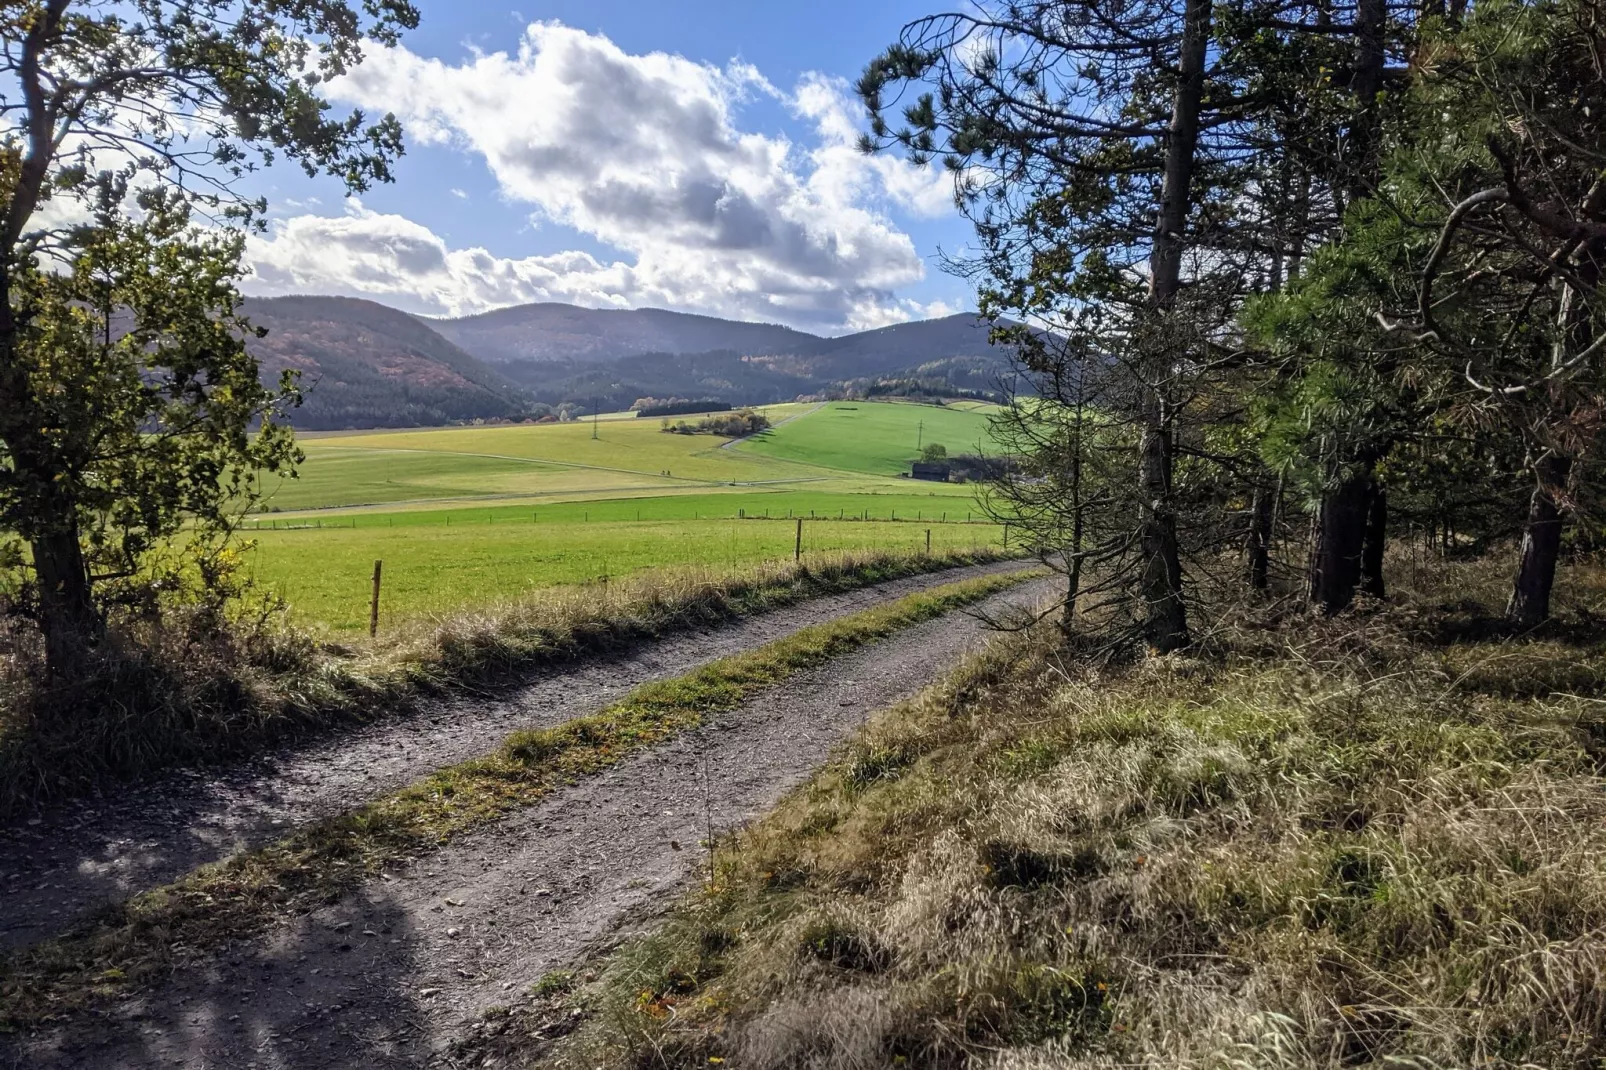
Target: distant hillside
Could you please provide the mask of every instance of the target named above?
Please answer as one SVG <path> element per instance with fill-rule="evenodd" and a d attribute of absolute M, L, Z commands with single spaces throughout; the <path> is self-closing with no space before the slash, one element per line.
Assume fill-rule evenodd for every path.
<path fill-rule="evenodd" d="M 518 414 L 524 405 L 520 389 L 511 379 L 458 347 L 413 316 L 370 301 L 338 297 L 298 296 L 247 300 L 242 309 L 254 325 L 267 328 L 267 337 L 248 340 L 248 347 L 261 363 L 264 380 L 274 381 L 285 368 L 300 370 L 305 403 L 291 414 L 294 425 L 306 429 L 327 429 L 437 425 L 473 419 L 509 417 Z"/>
<path fill-rule="evenodd" d="M 977 396 L 995 387 L 1005 355 L 987 345 L 987 327 L 970 314 L 905 324 L 826 339 L 777 325 L 745 323 L 659 310 L 590 310 L 562 304 L 525 305 L 454 320 L 425 320 L 370 301 L 340 297 L 298 296 L 248 300 L 243 311 L 269 334 L 248 343 L 270 381 L 286 368 L 299 369 L 307 401 L 291 417 L 303 429 L 429 426 L 474 420 L 537 416 L 557 407 L 624 409 L 640 398 L 715 400 L 740 405 L 790 400 L 801 395 Z"/>
<path fill-rule="evenodd" d="M 625 410 L 641 397 L 711 399 L 738 405 L 786 401 L 819 389 L 817 381 L 777 371 L 730 350 L 686 354 L 650 353 L 607 361 L 517 361 L 498 366 L 524 388 L 533 401 L 556 407 L 568 401 L 589 408 L 594 402 L 606 410 Z"/>
<path fill-rule="evenodd" d="M 772 367 L 824 381 L 845 380 L 893 374 L 913 376 L 922 365 L 933 369 L 953 358 L 972 358 L 1001 365 L 1006 354 L 988 344 L 988 324 L 973 314 L 960 314 L 938 319 L 905 323 L 839 337 L 818 339 L 811 347 L 766 360 Z"/>
<path fill-rule="evenodd" d="M 693 353 L 719 351 L 768 354 L 794 352 L 822 341 L 818 337 L 778 325 L 747 323 L 656 309 L 597 310 L 556 303 L 539 303 L 512 307 L 458 319 L 424 320 L 432 329 L 483 360 L 500 362 L 564 360 L 597 362 L 650 353 Z"/>
<path fill-rule="evenodd" d="M 655 309 L 595 310 L 554 303 L 521 305 L 469 317 L 422 321 L 443 336 L 486 362 L 553 361 L 595 363 L 648 354 L 689 354 L 721 351 L 762 358 L 780 371 L 819 382 L 901 371 L 944 358 L 967 357 L 1001 360 L 1001 355 L 987 344 L 987 325 L 972 313 L 903 324 L 837 337 L 821 337 L 778 325 L 740 322 Z"/>

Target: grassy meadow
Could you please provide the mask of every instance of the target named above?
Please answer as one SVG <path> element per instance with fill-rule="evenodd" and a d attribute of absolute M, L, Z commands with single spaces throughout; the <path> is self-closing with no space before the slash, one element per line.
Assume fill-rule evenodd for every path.
<path fill-rule="evenodd" d="M 990 452 L 987 413 L 991 407 L 971 405 L 941 407 L 899 402 L 831 402 L 806 416 L 754 436 L 739 446 L 739 451 L 766 457 L 777 463 L 803 464 L 870 475 L 891 476 L 908 471 L 909 462 L 919 456 L 919 444 L 942 444 L 952 455 Z"/>
<path fill-rule="evenodd" d="M 929 536 L 932 551 L 999 546 L 1002 530 L 982 522 L 969 487 L 900 479 L 923 442 L 941 441 L 952 452 L 972 452 L 987 442 L 988 407 L 876 402 L 778 405 L 764 408 L 775 426 L 747 440 L 664 433 L 658 420 L 614 416 L 575 423 L 324 434 L 304 437 L 305 461 L 296 477 L 265 488 L 264 510 L 245 524 L 254 544 L 247 567 L 260 587 L 287 600 L 298 620 L 346 633 L 366 628 L 372 563 L 384 560 L 382 614 L 387 627 L 515 598 L 546 587 L 615 579 L 649 568 L 736 568 L 793 554 L 796 518 L 804 518 L 804 555 L 859 551 L 924 552 Z"/>

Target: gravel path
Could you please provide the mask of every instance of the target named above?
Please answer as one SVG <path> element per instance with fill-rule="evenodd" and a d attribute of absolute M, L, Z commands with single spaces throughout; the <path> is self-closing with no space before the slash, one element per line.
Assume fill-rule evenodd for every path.
<path fill-rule="evenodd" d="M 616 941 L 640 924 L 706 862 L 698 846 L 708 823 L 725 830 L 761 813 L 825 759 L 831 747 L 874 711 L 920 691 L 987 638 L 985 629 L 970 613 L 961 611 L 924 623 L 807 674 L 727 715 L 475 833 L 288 928 L 229 949 L 211 962 L 182 971 L 151 995 L 75 1021 L 67 1031 L 0 1043 L 0 1066 L 102 1068 L 379 1068 L 445 1065 L 442 1056 L 486 1009 L 513 1003 L 542 974 Z M 986 611 L 1046 596 L 1053 581 L 1043 580 L 988 600 Z"/>
<path fill-rule="evenodd" d="M 538 674 L 519 687 L 500 690 L 494 699 L 465 698 L 439 705 L 416 716 L 325 734 L 225 769 L 184 770 L 135 787 L 120 787 L 113 797 L 67 803 L 0 831 L 0 951 L 21 947 L 59 932 L 83 913 L 169 881 L 198 866 L 270 840 L 297 826 L 347 809 L 419 779 L 438 768 L 484 753 L 513 729 L 551 725 L 597 710 L 643 682 L 676 676 L 717 658 L 748 650 L 810 625 L 956 580 L 1025 567 L 1023 563 L 1007 562 L 911 577 L 844 594 L 825 597 L 707 630 L 678 634 L 622 653 Z"/>
<path fill-rule="evenodd" d="M 767 430 L 772 430 L 791 422 L 814 413 L 825 407 L 826 402 L 821 402 L 807 410 L 782 419 L 771 425 Z M 746 435 L 731 439 L 721 444 L 718 448 L 722 450 L 729 450 L 763 432 L 756 432 L 752 435 Z"/>

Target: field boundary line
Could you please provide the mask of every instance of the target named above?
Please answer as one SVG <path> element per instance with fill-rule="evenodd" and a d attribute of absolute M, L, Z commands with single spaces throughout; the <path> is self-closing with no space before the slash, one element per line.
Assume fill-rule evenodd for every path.
<path fill-rule="evenodd" d="M 435 456 L 446 455 L 476 457 L 584 470 L 602 471 L 634 475 L 653 476 L 652 472 L 625 468 L 511 455 L 447 449 L 429 450 L 405 447 L 372 447 L 348 446 L 343 448 L 355 451 L 361 450 L 378 453 L 402 453 Z M 707 486 L 743 485 L 781 481 L 773 480 L 738 481 L 698 479 L 694 477 L 677 477 L 672 476 L 665 477 L 680 483 Z M 786 460 L 782 463 L 807 463 Z"/>
<path fill-rule="evenodd" d="M 273 513 L 251 514 L 253 520 L 260 515 L 292 519 L 303 514 L 327 514 L 333 512 L 379 511 L 395 506 L 488 502 L 539 502 L 555 504 L 622 501 L 683 496 L 665 493 L 615 496 L 602 498 L 575 498 L 566 496 L 578 494 L 607 494 L 612 489 L 656 491 L 716 492 L 725 487 L 763 487 L 828 481 L 828 476 L 802 476 L 783 479 L 733 483 L 723 482 L 695 484 L 680 483 L 657 486 L 648 484 L 637 488 L 601 488 L 594 490 L 564 490 L 545 492 L 524 492 L 475 496 L 397 499 L 389 502 L 374 502 L 327 506 L 310 506 Z"/>

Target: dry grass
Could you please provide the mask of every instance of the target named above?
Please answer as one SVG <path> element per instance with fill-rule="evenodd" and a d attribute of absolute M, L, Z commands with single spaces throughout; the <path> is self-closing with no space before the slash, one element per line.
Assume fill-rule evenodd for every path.
<path fill-rule="evenodd" d="M 658 932 L 625 947 L 553 1014 L 550 997 L 464 1054 L 517 1064 L 548 1057 L 558 1066 L 804 1068 L 935 1067 L 1046 1068 L 1599 1067 L 1606 1058 L 1606 735 L 1601 641 L 1577 620 L 1547 639 L 1466 639 L 1464 604 L 1440 610 L 1419 603 L 1328 620 L 1245 626 L 1217 635 L 1211 654 L 1098 672 L 1074 666 L 1043 636 L 1002 641 L 923 698 L 885 713 L 808 784 L 730 844 L 716 884 L 693 894 Z M 553 1026 L 572 1005 L 589 1011 L 585 1027 L 561 1040 Z"/>
<path fill-rule="evenodd" d="M 0 637 L 0 819 L 49 799 L 92 790 L 174 765 L 249 751 L 293 735 L 406 712 L 424 696 L 618 648 L 644 639 L 905 576 L 997 559 L 999 555 L 984 552 L 941 555 L 848 554 L 801 564 L 773 563 L 727 573 L 700 569 L 644 573 L 614 584 L 556 589 L 414 629 L 395 639 L 356 649 L 319 645 L 271 611 L 225 619 L 194 608 L 172 611 L 160 619 L 132 618 L 117 621 L 93 677 L 70 687 L 46 688 L 35 635 L 15 625 Z"/>
<path fill-rule="evenodd" d="M 537 802 L 555 788 L 606 769 L 632 754 L 700 724 L 708 715 L 734 709 L 758 692 L 859 647 L 1023 581 L 1034 573 L 1016 572 L 948 584 L 799 631 L 746 653 L 719 659 L 681 677 L 642 685 L 602 711 L 548 729 L 516 731 L 488 755 L 438 770 L 425 780 L 358 808 L 300 829 L 279 841 L 201 869 L 172 884 L 135 897 L 58 938 L 20 951 L 0 964 L 0 1029 L 39 1023 L 104 997 L 123 994 L 149 983 L 184 962 L 333 902 L 394 866 L 435 850 L 465 831 Z"/>

